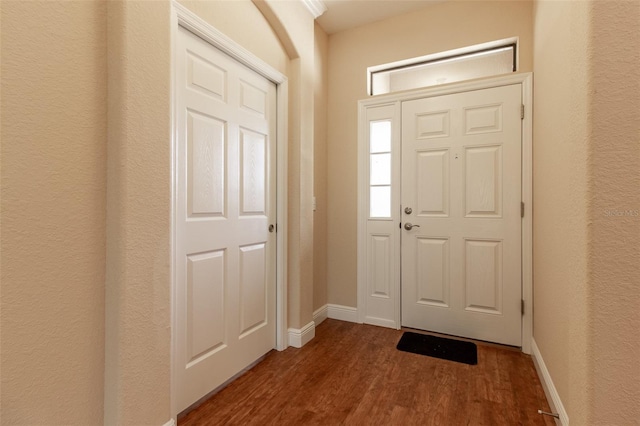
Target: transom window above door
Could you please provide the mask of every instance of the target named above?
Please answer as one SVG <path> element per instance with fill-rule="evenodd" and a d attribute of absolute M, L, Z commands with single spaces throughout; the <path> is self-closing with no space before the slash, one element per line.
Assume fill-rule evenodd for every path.
<path fill-rule="evenodd" d="M 517 71 L 517 38 L 510 38 L 471 46 L 391 63 L 368 67 L 368 95 L 378 95 L 462 81 L 511 73 Z"/>

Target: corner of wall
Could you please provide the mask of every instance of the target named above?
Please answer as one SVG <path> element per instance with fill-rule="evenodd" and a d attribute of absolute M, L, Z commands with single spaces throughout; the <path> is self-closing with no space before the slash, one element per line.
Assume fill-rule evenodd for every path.
<path fill-rule="evenodd" d="M 104 424 L 161 424 L 171 417 L 171 290 L 170 263 L 171 198 L 170 53 L 170 1 L 151 2 L 107 2 L 108 36 L 108 76 L 107 233 L 107 263 L 106 267 Z"/>
<path fill-rule="evenodd" d="M 314 136 L 314 19 L 302 2 L 282 2 L 270 0 L 254 0 L 254 4 L 259 8 L 281 40 L 290 56 L 289 71 L 289 98 L 288 197 L 288 239 L 287 243 L 288 319 L 289 324 L 296 331 L 313 319 L 313 266 L 314 262 L 313 249 L 314 245 L 312 200 L 314 188 L 313 180 Z"/>
<path fill-rule="evenodd" d="M 328 36 L 316 22 L 314 42 L 315 50 L 314 67 L 315 71 L 314 80 L 314 160 L 313 164 L 314 176 L 314 218 L 313 226 L 314 230 L 313 261 L 314 269 L 313 284 L 314 288 L 313 297 L 313 306 L 316 310 L 327 304 L 327 214 L 328 210 L 327 181 L 328 168 L 327 161 L 327 97 L 328 93 L 327 76 L 328 42 Z"/>
<path fill-rule="evenodd" d="M 534 338 L 532 339 L 531 348 L 531 355 L 539 378 L 548 401 L 552 413 L 557 413 L 559 416 L 559 421 L 562 426 L 569 426 L 569 417 L 559 395 L 537 345 Z"/>

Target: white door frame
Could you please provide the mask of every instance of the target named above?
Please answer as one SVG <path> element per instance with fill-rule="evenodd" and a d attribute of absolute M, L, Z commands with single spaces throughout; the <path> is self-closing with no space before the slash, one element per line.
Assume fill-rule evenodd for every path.
<path fill-rule="evenodd" d="M 176 92 L 177 40 L 179 27 L 183 27 L 231 57 L 259 74 L 276 85 L 276 165 L 276 208 L 277 212 L 276 219 L 277 227 L 276 246 L 276 350 L 285 350 L 288 345 L 286 261 L 287 245 L 287 149 L 288 83 L 287 77 L 222 33 L 175 0 L 171 4 L 171 136 L 172 206 L 171 231 L 171 307 L 172 325 L 171 350 L 172 356 L 171 367 L 172 371 L 171 400 L 173 418 L 177 415 L 175 388 L 176 378 L 175 354 L 178 349 L 176 335 L 177 320 L 176 316 L 177 280 L 175 268 L 176 216 L 176 153 L 178 137 L 177 130 Z"/>
<path fill-rule="evenodd" d="M 368 141 L 365 136 L 368 132 L 367 110 L 384 106 L 394 106 L 395 114 L 390 114 L 388 119 L 392 120 L 392 127 L 400 126 L 398 114 L 402 102 L 412 100 L 516 84 L 520 84 L 522 89 L 522 102 L 524 106 L 524 116 L 522 120 L 522 200 L 524 204 L 524 216 L 522 220 L 522 298 L 524 302 L 524 313 L 522 317 L 522 351 L 527 354 L 531 353 L 531 346 L 533 322 L 532 259 L 532 129 L 532 73 L 518 73 L 484 79 L 398 93 L 382 95 L 359 101 L 358 160 L 358 256 L 357 277 L 358 299 L 358 322 L 390 326 L 400 329 L 401 325 L 400 269 L 398 264 L 393 267 L 393 282 L 389 283 L 389 301 L 391 305 L 386 311 L 386 317 L 381 317 L 380 312 L 372 312 L 368 310 L 367 283 L 368 268 L 367 259 L 368 225 L 369 150 Z M 400 221 L 399 206 L 392 206 L 392 218 L 394 222 L 394 246 L 399 248 L 400 231 L 398 227 Z M 392 185 L 392 197 L 401 188 Z M 401 133 L 392 130 L 392 138 L 399 138 Z M 400 141 L 395 139 L 391 145 L 398 146 Z M 392 171 L 394 177 L 398 174 Z"/>

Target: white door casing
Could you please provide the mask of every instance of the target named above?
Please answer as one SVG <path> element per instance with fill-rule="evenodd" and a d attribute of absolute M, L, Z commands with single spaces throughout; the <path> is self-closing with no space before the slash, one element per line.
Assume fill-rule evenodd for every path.
<path fill-rule="evenodd" d="M 178 413 L 229 379 L 276 346 L 276 233 L 268 230 L 276 219 L 276 89 L 274 84 L 183 28 L 179 28 L 176 41 L 176 121 L 175 258 L 175 380 L 174 397 Z"/>
<path fill-rule="evenodd" d="M 373 97 L 359 101 L 358 160 L 358 290 L 357 316 L 359 322 L 386 326 L 400 329 L 401 323 L 400 254 L 384 257 L 380 254 L 373 256 L 383 245 L 379 244 L 385 239 L 377 238 L 376 245 L 373 240 L 384 231 L 387 245 L 399 247 L 401 234 L 408 232 L 398 226 L 406 220 L 400 208 L 401 142 L 401 111 L 403 103 L 421 99 L 513 85 L 517 86 L 520 93 L 523 110 L 520 132 L 522 144 L 521 161 L 521 197 L 524 215 L 521 220 L 521 244 L 522 264 L 521 293 L 524 310 L 522 317 L 521 346 L 523 352 L 530 353 L 532 332 L 532 76 L 529 72 L 472 81 Z M 382 219 L 369 216 L 369 186 L 370 174 L 369 130 L 371 121 L 390 120 L 392 127 L 391 173 L 393 181 L 391 187 L 391 197 L 393 204 L 390 217 Z M 385 283 L 373 283 L 371 277 L 379 277 L 378 271 L 384 271 L 392 278 Z M 384 297 L 378 289 L 388 286 L 388 297 Z M 414 228 L 413 233 L 421 228 Z"/>
<path fill-rule="evenodd" d="M 521 119 L 521 89 L 519 85 L 506 86 L 408 101 L 402 103 L 402 161 L 401 200 L 403 229 L 401 234 L 402 326 L 433 331 L 516 346 L 521 346 Z"/>

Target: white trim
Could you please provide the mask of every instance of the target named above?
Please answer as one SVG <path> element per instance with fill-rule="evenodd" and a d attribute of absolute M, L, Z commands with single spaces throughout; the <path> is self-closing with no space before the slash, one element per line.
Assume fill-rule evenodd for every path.
<path fill-rule="evenodd" d="M 361 323 L 358 319 L 358 309 L 351 307 L 341 305 L 331 304 L 327 304 L 328 312 L 328 318 L 344 321 L 356 323 L 360 322 Z"/>
<path fill-rule="evenodd" d="M 176 420 L 172 418 L 173 419 L 171 419 L 162 426 L 175 426 L 177 425 Z"/>
<path fill-rule="evenodd" d="M 438 86 L 415 90 L 372 96 L 362 100 L 358 101 L 358 105 L 363 107 L 378 106 L 394 103 L 398 101 L 403 102 L 418 99 L 458 93 L 495 87 L 499 87 L 514 84 L 521 84 L 532 77 L 532 73 L 514 73 L 501 76 L 455 83 L 445 84 Z M 525 113 L 525 119 L 527 118 Z"/>
<path fill-rule="evenodd" d="M 171 28 L 170 33 L 171 53 L 170 76 L 171 149 L 171 215 L 170 246 L 170 285 L 171 303 L 170 301 L 171 321 L 172 328 L 171 335 L 171 360 L 170 364 L 171 372 L 170 376 L 171 380 L 170 393 L 171 414 L 177 419 L 177 398 L 176 385 L 178 378 L 177 360 L 176 357 L 178 345 L 177 338 L 177 321 L 176 302 L 178 299 L 178 293 L 176 273 L 176 219 L 177 215 L 176 206 L 177 191 L 176 182 L 177 177 L 176 172 L 176 150 L 178 138 L 178 132 L 176 124 L 177 113 L 176 108 L 176 76 L 178 25 L 177 14 L 172 10 L 170 21 Z"/>
<path fill-rule="evenodd" d="M 367 248 L 366 231 L 367 227 L 368 195 L 365 195 L 369 189 L 369 179 L 362 176 L 368 169 L 369 153 L 365 136 L 367 133 L 367 116 L 366 109 L 359 101 L 357 121 L 358 119 L 357 168 L 357 256 L 356 270 L 357 300 L 357 323 L 364 323 L 364 318 L 366 310 L 367 286 L 366 278 L 367 276 Z"/>
<path fill-rule="evenodd" d="M 288 206 L 288 183 L 287 178 L 288 172 L 288 81 L 286 78 L 277 85 L 277 167 L 277 206 L 276 231 L 277 242 L 276 301 L 277 305 L 276 309 L 277 323 L 276 349 L 281 351 L 287 348 L 287 315 L 288 297 L 287 288 L 288 218 L 287 214 Z"/>
<path fill-rule="evenodd" d="M 311 13 L 315 20 L 316 19 L 327 11 L 327 7 L 322 0 L 301 0 L 302 2 L 307 8 Z"/>
<path fill-rule="evenodd" d="M 527 354 L 531 354 L 531 344 L 533 336 L 533 207 L 533 126 L 533 101 L 532 82 L 533 78 L 531 73 L 527 73 L 522 81 L 522 101 L 525 106 L 525 113 L 522 122 L 522 131 L 521 196 L 525 206 L 524 216 L 521 223 L 522 265 L 522 299 L 524 303 L 524 313 L 522 317 L 522 351 Z"/>
<path fill-rule="evenodd" d="M 560 415 L 559 421 L 562 426 L 569 426 L 569 418 L 553 382 L 550 374 L 545 364 L 541 354 L 533 337 L 531 340 L 531 354 L 539 377 L 552 412 L 556 412 Z"/>
<path fill-rule="evenodd" d="M 276 349 L 281 351 L 288 347 L 287 307 L 287 235 L 288 223 L 287 212 L 288 204 L 287 191 L 288 161 L 287 157 L 288 147 L 288 81 L 287 77 L 222 33 L 175 0 L 171 1 L 172 11 L 170 20 L 171 54 L 171 138 L 172 153 L 171 166 L 172 173 L 171 252 L 171 310 L 173 331 L 176 331 L 176 295 L 177 289 L 175 273 L 175 196 L 176 192 L 175 153 L 177 138 L 175 102 L 175 89 L 176 46 L 178 27 L 183 27 L 267 79 L 276 84 L 277 117 L 276 122 L 276 149 L 277 163 L 276 190 L 277 194 L 276 219 L 277 228 L 276 271 Z M 174 355 L 177 351 L 176 333 L 172 331 L 172 370 L 171 377 L 172 381 L 171 400 L 172 412 L 176 414 L 175 378 L 176 370 Z"/>
<path fill-rule="evenodd" d="M 532 184 L 533 180 L 532 173 L 533 150 L 532 125 L 533 113 L 532 84 L 533 78 L 531 73 L 516 73 L 506 75 L 410 91 L 394 93 L 370 97 L 358 102 L 359 137 L 358 192 L 358 216 L 357 220 L 358 236 L 358 274 L 357 278 L 358 292 L 358 322 L 373 323 L 369 317 L 366 318 L 366 275 L 366 235 L 367 217 L 364 212 L 368 211 L 364 189 L 368 178 L 364 173 L 367 159 L 361 155 L 362 148 L 360 139 L 364 129 L 365 110 L 368 108 L 394 104 L 411 100 L 516 84 L 520 84 L 522 88 L 522 101 L 525 106 L 525 116 L 522 122 L 522 200 L 525 204 L 525 215 L 522 221 L 522 298 L 525 304 L 525 310 L 522 320 L 522 351 L 527 354 L 531 352 L 531 341 L 533 333 L 533 310 L 532 271 L 533 260 L 532 255 L 533 197 Z M 392 297 L 396 300 L 396 320 L 400 325 L 401 300 L 399 287 L 393 289 Z M 392 318 L 381 319 L 388 321 L 390 325 Z M 328 318 L 332 318 L 330 308 Z M 380 321 L 380 317 L 373 320 Z"/>
<path fill-rule="evenodd" d="M 325 304 L 325 305 L 317 309 L 313 314 L 313 320 L 316 325 L 316 326 L 320 324 L 326 319 L 328 318 L 328 305 Z"/>
<path fill-rule="evenodd" d="M 227 36 L 212 26 L 197 15 L 175 0 L 173 0 L 172 5 L 177 17 L 179 25 L 198 36 L 241 63 L 245 65 L 269 80 L 277 84 L 286 81 L 286 77 L 281 73 Z"/>
<path fill-rule="evenodd" d="M 314 321 L 312 321 L 300 329 L 288 328 L 288 334 L 289 346 L 300 348 L 310 341 L 315 337 L 315 325 Z"/>

